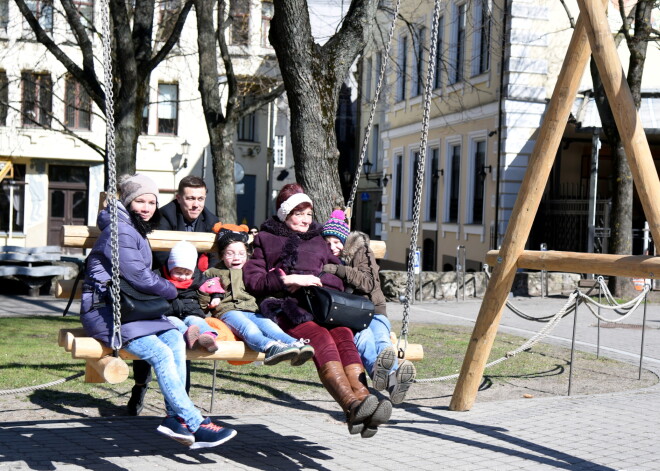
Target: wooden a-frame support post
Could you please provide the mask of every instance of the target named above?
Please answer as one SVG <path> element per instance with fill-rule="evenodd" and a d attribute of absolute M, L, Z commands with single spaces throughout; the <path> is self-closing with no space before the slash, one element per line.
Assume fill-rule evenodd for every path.
<path fill-rule="evenodd" d="M 660 239 L 660 183 L 640 118 L 635 107 L 609 27 L 605 10 L 606 0 L 578 0 L 580 14 L 555 88 L 536 141 L 507 229 L 493 272 L 484 297 L 449 408 L 455 411 L 469 410 L 474 402 L 516 271 L 518 259 L 522 254 L 557 152 L 581 78 L 592 51 L 623 142 L 628 161 L 654 241 Z"/>

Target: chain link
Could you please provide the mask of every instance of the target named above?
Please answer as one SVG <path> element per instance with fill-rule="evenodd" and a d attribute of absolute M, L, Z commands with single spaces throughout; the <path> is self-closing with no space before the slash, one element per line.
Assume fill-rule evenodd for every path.
<path fill-rule="evenodd" d="M 408 340 L 407 341 L 410 305 L 410 301 L 414 296 L 414 262 L 416 251 L 419 227 L 421 199 L 424 180 L 426 152 L 428 138 L 429 120 L 437 51 L 437 37 L 439 25 L 440 5 L 440 0 L 436 0 L 433 17 L 431 39 L 431 43 L 424 98 L 424 106 L 420 147 L 415 186 L 413 205 L 413 217 L 407 267 L 407 279 L 402 320 L 402 328 L 397 347 L 399 354 L 407 348 Z M 419 286 L 421 293 L 423 287 Z M 403 347 L 399 346 L 403 341 Z"/>
<path fill-rule="evenodd" d="M 400 7 L 400 0 L 397 0 L 394 13 L 389 32 L 388 41 L 386 45 L 385 54 L 380 67 L 379 76 L 368 122 L 366 127 L 358 164 L 356 170 L 350 195 L 346 205 L 348 209 L 352 208 L 356 195 L 363 163 L 365 158 L 366 153 L 373 121 L 375 114 L 381 91 L 387 63 L 389 59 L 392 40 Z"/>
<path fill-rule="evenodd" d="M 110 23 L 109 0 L 102 0 L 101 11 L 103 58 L 104 70 L 103 88 L 105 95 L 106 134 L 106 163 L 108 170 L 108 184 L 106 192 L 106 199 L 110 214 L 111 228 L 111 284 L 110 288 L 113 312 L 113 330 L 111 342 L 111 346 L 116 354 L 122 346 L 121 331 L 119 280 L 118 220 L 116 190 L 117 186 L 115 144 L 113 80 L 112 57 Z"/>

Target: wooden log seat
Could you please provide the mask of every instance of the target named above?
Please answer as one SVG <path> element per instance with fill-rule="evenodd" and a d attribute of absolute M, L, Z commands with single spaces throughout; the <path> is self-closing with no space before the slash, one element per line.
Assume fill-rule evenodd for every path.
<path fill-rule="evenodd" d="M 128 368 L 124 360 L 133 360 L 138 358 L 121 349 L 118 357 L 112 357 L 112 350 L 97 340 L 86 336 L 85 330 L 81 328 L 67 328 L 59 330 L 58 345 L 71 353 L 73 359 L 85 359 L 86 365 L 85 382 L 107 382 L 113 384 L 124 381 L 128 376 Z M 250 349 L 241 341 L 217 341 L 218 349 L 215 353 L 210 353 L 204 350 L 187 350 L 187 359 L 192 360 L 212 360 L 243 361 L 247 362 L 264 360 L 264 354 L 256 352 Z M 423 359 L 423 348 L 421 344 L 408 344 L 405 353 L 405 360 L 418 361 Z M 393 344 L 396 348 L 396 336 L 392 333 Z"/>

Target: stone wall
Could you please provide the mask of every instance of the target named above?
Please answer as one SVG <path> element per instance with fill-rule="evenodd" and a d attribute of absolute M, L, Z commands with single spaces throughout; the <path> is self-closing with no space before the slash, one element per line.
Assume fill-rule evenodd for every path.
<path fill-rule="evenodd" d="M 466 273 L 464 284 L 461 276 L 457 282 L 456 272 L 423 272 L 422 277 L 422 290 L 423 300 L 438 300 L 462 298 L 464 285 L 465 289 L 465 297 L 475 297 L 482 298 L 485 294 L 487 279 L 484 272 Z M 380 270 L 381 287 L 388 301 L 399 301 L 401 296 L 405 295 L 407 276 L 407 272 L 391 270 Z M 520 272 L 516 274 L 512 288 L 512 293 L 517 296 L 541 296 L 541 272 Z M 564 273 L 546 273 L 547 283 L 547 295 L 567 295 L 575 289 L 580 278 L 580 274 Z M 415 299 L 419 300 L 419 276 L 415 275 Z"/>

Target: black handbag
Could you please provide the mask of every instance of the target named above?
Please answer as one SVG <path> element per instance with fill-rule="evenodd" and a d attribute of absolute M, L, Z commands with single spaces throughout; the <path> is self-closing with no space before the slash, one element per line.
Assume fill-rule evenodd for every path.
<path fill-rule="evenodd" d="M 161 296 L 144 293 L 136 289 L 131 285 L 122 277 L 120 277 L 120 302 L 121 322 L 122 324 L 139 320 L 149 320 L 158 319 L 170 309 L 170 304 L 166 299 Z"/>
<path fill-rule="evenodd" d="M 302 287 L 304 294 L 304 300 L 307 304 L 306 308 L 314 317 L 316 322 L 325 326 L 345 326 L 357 331 L 367 328 L 373 319 L 374 311 L 374 305 L 371 300 L 365 297 L 323 287 L 316 286 Z"/>

